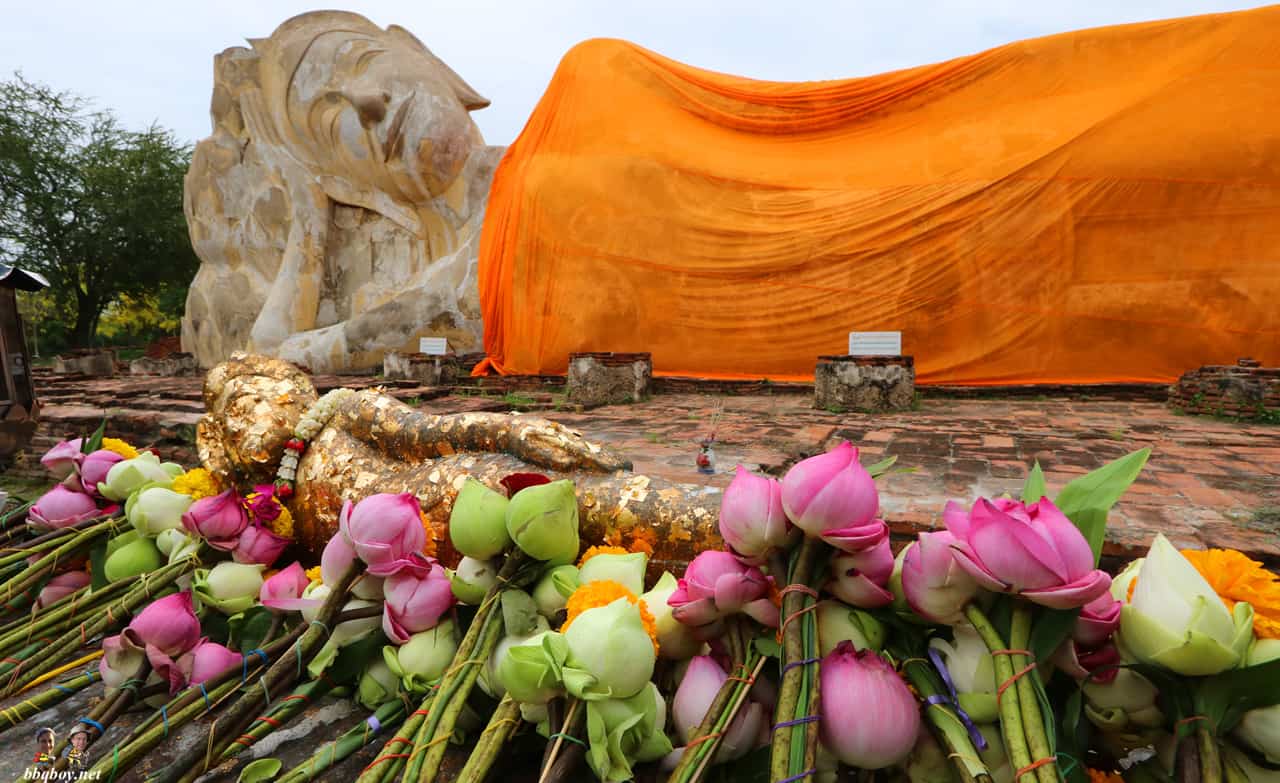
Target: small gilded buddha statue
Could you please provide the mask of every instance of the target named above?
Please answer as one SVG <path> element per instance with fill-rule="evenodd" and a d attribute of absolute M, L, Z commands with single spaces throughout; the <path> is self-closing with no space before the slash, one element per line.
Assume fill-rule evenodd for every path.
<path fill-rule="evenodd" d="M 717 525 L 720 490 L 674 483 L 633 473 L 628 459 L 553 421 L 532 416 L 483 412 L 434 415 L 410 407 L 377 390 L 331 392 L 321 400 L 308 376 L 292 364 L 264 356 L 239 354 L 208 371 L 203 389 L 207 412 L 197 427 L 198 450 L 202 464 L 221 480 L 243 489 L 275 480 L 280 464 L 293 479 L 294 493 L 290 501 L 296 539 L 317 556 L 337 528 L 341 504 L 378 493 L 410 493 L 418 498 L 444 564 L 453 565 L 459 557 L 449 544 L 447 526 L 454 499 L 469 476 L 500 492 L 502 478 L 515 473 L 541 473 L 553 479 L 569 478 L 576 484 L 583 545 L 644 543 L 652 552 L 653 567 L 679 566 L 704 549 L 721 546 Z M 305 445 L 296 440 L 300 423 L 308 430 Z"/>

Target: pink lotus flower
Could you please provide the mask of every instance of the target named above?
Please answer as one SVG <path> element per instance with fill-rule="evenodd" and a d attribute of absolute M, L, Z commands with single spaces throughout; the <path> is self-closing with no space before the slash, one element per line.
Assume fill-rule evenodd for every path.
<path fill-rule="evenodd" d="M 67 478 L 84 457 L 81 451 L 84 441 L 82 437 L 70 440 L 65 440 L 50 448 L 41 458 L 41 463 L 58 481 Z"/>
<path fill-rule="evenodd" d="M 692 628 L 698 637 L 708 639 L 719 635 L 723 617 L 742 612 L 768 627 L 778 627 L 779 611 L 769 598 L 769 581 L 759 569 L 742 563 L 729 552 L 711 550 L 700 553 L 689 563 L 684 577 L 678 581 L 678 587 L 667 599 L 676 620 Z"/>
<path fill-rule="evenodd" d="M 195 501 L 182 516 L 183 526 L 190 532 L 203 538 L 210 546 L 223 551 L 233 551 L 238 544 L 240 535 L 248 525 L 248 517 L 235 491 L 227 490 L 215 496 L 203 498 Z"/>
<path fill-rule="evenodd" d="M 1075 642 L 1085 649 L 1092 649 L 1098 647 L 1108 640 L 1119 625 L 1123 603 L 1115 600 L 1109 592 L 1105 592 L 1083 606 L 1075 624 L 1072 636 Z"/>
<path fill-rule="evenodd" d="M 833 576 L 826 586 L 826 590 L 846 603 L 856 607 L 870 609 L 889 605 L 893 600 L 893 595 L 886 587 L 894 568 L 894 558 L 887 533 L 879 543 L 863 551 L 851 554 L 843 553 L 833 558 L 831 564 Z"/>
<path fill-rule="evenodd" d="M 791 468 L 781 482 L 783 507 L 789 519 L 809 536 L 819 538 L 846 552 L 856 552 L 878 543 L 886 528 L 883 521 L 876 519 L 879 503 L 874 480 L 858 461 L 858 450 L 846 441 L 824 454 L 803 460 Z"/>
<path fill-rule="evenodd" d="M 155 600 L 132 619 L 125 631 L 138 646 L 150 645 L 169 657 L 178 656 L 194 647 L 200 641 L 200 622 L 193 610 L 192 595 L 188 590 Z"/>
<path fill-rule="evenodd" d="M 101 513 L 92 497 L 59 484 L 43 495 L 30 509 L 28 513 L 29 521 L 36 525 L 49 528 L 61 528 L 68 527 L 97 516 Z"/>
<path fill-rule="evenodd" d="M 366 498 L 353 506 L 350 501 L 345 501 L 340 513 L 339 528 L 342 535 L 353 547 L 357 556 L 367 565 L 367 572 L 375 576 L 390 576 L 405 567 L 416 565 L 411 555 L 421 551 L 426 544 L 426 536 L 418 500 L 411 493 L 395 494 L 379 493 Z"/>
<path fill-rule="evenodd" d="M 384 586 L 385 599 L 382 626 L 387 637 L 396 644 L 406 644 L 412 635 L 433 628 L 454 603 L 451 581 L 441 566 L 431 559 L 426 576 L 419 576 L 413 570 L 407 569 L 387 577 Z"/>
<path fill-rule="evenodd" d="M 36 599 L 35 606 L 37 610 L 44 608 L 90 584 L 92 580 L 89 574 L 81 570 L 73 570 L 54 576 L 43 588 Z"/>
<path fill-rule="evenodd" d="M 766 561 L 773 552 L 789 547 L 795 529 L 788 521 L 782 506 L 781 485 L 776 479 L 754 475 L 738 464 L 735 477 L 726 489 L 721 504 L 719 519 L 719 531 L 731 550 L 746 562 L 758 565 Z"/>
<path fill-rule="evenodd" d="M 168 690 L 170 697 L 187 686 L 188 682 L 177 661 L 172 657 L 153 645 L 147 644 L 144 649 L 146 657 L 154 674 L 168 684 Z"/>
<path fill-rule="evenodd" d="M 1118 675 L 1123 663 L 1118 650 L 1113 644 L 1107 643 L 1093 650 L 1088 650 L 1068 638 L 1060 645 L 1050 660 L 1069 676 L 1078 681 L 1086 680 L 1092 684 L 1105 685 L 1114 681 Z"/>
<path fill-rule="evenodd" d="M 919 704 L 892 666 L 872 650 L 856 651 L 851 641 L 843 641 L 821 662 L 819 678 L 821 719 L 820 730 L 824 746 L 844 764 L 865 769 L 881 769 L 900 762 L 913 749 L 920 727 Z"/>
<path fill-rule="evenodd" d="M 953 554 L 952 545 L 957 540 L 949 531 L 920 533 L 917 541 L 910 544 L 904 556 L 901 577 L 902 592 L 910 608 L 920 616 L 933 622 L 951 625 L 961 621 L 964 609 L 978 591 L 978 584 L 960 565 Z"/>
<path fill-rule="evenodd" d="M 994 591 L 1013 593 L 1050 608 L 1067 609 L 1083 606 L 1108 590 L 1111 577 L 1094 567 L 1093 555 L 1089 545 L 1075 525 L 1046 498 L 1029 505 L 1006 499 L 990 500 L 980 498 L 967 515 L 956 503 L 949 503 L 944 512 L 944 523 L 957 540 L 951 545 L 957 561 L 981 586 Z"/>
<path fill-rule="evenodd" d="M 101 449 L 88 454 L 78 465 L 76 471 L 78 484 L 86 494 L 96 498 L 101 497 L 98 488 L 98 483 L 105 483 L 110 468 L 124 459 L 122 455 L 112 451 Z"/>
<path fill-rule="evenodd" d="M 321 579 L 325 585 L 335 585 L 357 559 L 356 552 L 350 542 L 340 532 L 332 536 L 321 554 Z M 353 596 L 363 600 L 382 600 L 384 578 L 372 576 L 367 571 L 355 583 L 351 589 Z M 418 575 L 427 573 L 423 569 Z"/>
<path fill-rule="evenodd" d="M 204 641 L 178 659 L 177 667 L 188 684 L 197 685 L 221 674 L 229 668 L 242 666 L 243 655 L 217 643 Z"/>
<path fill-rule="evenodd" d="M 677 734 L 682 743 L 687 743 L 706 715 L 721 687 L 728 678 L 727 674 L 711 656 L 700 655 L 690 659 L 688 666 L 672 700 L 672 716 Z M 740 711 L 725 731 L 714 761 L 718 764 L 740 758 L 756 746 L 762 730 L 765 726 L 766 714 L 764 706 L 755 701 L 749 701 Z"/>
<path fill-rule="evenodd" d="M 231 555 L 236 562 L 247 564 L 259 564 L 269 566 L 275 562 L 291 542 L 289 538 L 280 537 L 263 525 L 253 524 L 243 530 Z"/>
<path fill-rule="evenodd" d="M 265 580 L 259 592 L 260 603 L 269 608 L 290 611 L 318 605 L 316 599 L 302 599 L 303 592 L 311 583 L 299 562 L 295 562 Z"/>
<path fill-rule="evenodd" d="M 279 517 L 282 507 L 275 495 L 275 486 L 269 485 L 256 485 L 253 491 L 246 499 L 246 508 L 254 523 L 264 524 L 274 521 Z"/>

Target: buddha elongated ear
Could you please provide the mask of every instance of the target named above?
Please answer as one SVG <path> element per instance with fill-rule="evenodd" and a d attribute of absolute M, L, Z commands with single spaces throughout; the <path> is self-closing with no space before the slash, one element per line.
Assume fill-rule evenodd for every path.
<path fill-rule="evenodd" d="M 397 25 L 390 25 L 387 29 L 387 33 L 394 38 L 402 41 L 420 50 L 440 71 L 452 91 L 468 111 L 482 109 L 490 105 L 490 101 L 481 95 L 473 88 L 457 73 L 433 53 L 415 36 L 407 30 Z"/>

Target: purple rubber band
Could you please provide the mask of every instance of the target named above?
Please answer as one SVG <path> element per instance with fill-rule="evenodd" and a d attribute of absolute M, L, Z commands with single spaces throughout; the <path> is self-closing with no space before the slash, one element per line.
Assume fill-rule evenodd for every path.
<path fill-rule="evenodd" d="M 812 715 L 797 719 L 778 723 L 773 726 L 773 730 L 775 731 L 780 728 L 789 727 L 813 722 L 819 720 L 819 716 L 815 715 Z"/>
<path fill-rule="evenodd" d="M 793 783 L 802 779 L 813 775 L 816 771 L 816 769 L 811 769 L 794 776 L 786 778 L 777 783 Z"/>
<path fill-rule="evenodd" d="M 820 662 L 821 658 L 811 658 L 788 662 L 782 669 L 782 674 L 784 674 L 791 669 L 796 667 L 814 664 Z"/>
<path fill-rule="evenodd" d="M 381 728 L 381 724 L 376 716 L 370 715 L 366 721 L 373 733 L 379 732 Z"/>
<path fill-rule="evenodd" d="M 929 659 L 940 676 L 949 695 L 936 694 L 926 698 L 926 704 L 933 705 L 942 705 L 951 707 L 967 731 L 976 748 L 981 751 L 987 749 L 987 742 L 974 722 L 961 706 L 958 700 L 958 694 L 950 675 L 941 656 L 935 648 L 930 647 L 927 652 Z"/>

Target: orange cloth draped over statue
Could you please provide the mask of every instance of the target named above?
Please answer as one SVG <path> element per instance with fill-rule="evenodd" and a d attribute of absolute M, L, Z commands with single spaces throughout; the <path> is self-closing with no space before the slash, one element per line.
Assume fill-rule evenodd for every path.
<path fill-rule="evenodd" d="M 571 351 L 650 351 L 658 374 L 732 378 L 810 379 L 818 355 L 847 353 L 848 331 L 902 330 L 904 352 L 915 355 L 919 382 L 931 384 L 1164 382 L 1200 365 L 1250 357 L 1280 363 L 1280 6 L 1252 11 L 1097 29 L 1020 42 L 952 61 L 867 78 L 807 83 L 765 82 L 699 70 L 617 40 L 588 40 L 567 53 L 531 118 L 496 170 L 481 243 L 479 277 L 489 365 L 506 374 L 564 373 Z"/>

